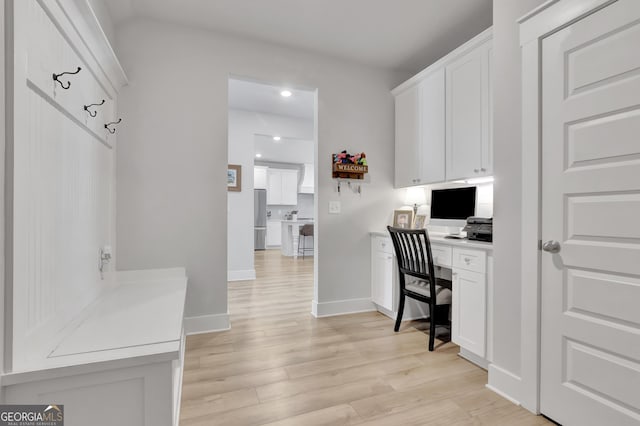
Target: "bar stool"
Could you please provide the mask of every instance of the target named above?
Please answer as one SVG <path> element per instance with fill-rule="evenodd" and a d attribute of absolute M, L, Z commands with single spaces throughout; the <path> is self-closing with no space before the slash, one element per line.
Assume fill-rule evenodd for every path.
<path fill-rule="evenodd" d="M 309 248 L 306 247 L 306 237 L 314 237 L 314 224 L 304 224 L 299 230 L 300 241 L 303 243 L 298 245 L 298 254 L 300 254 L 301 249 L 303 258 L 304 260 L 305 252 L 310 250 L 313 254 L 313 245 Z"/>

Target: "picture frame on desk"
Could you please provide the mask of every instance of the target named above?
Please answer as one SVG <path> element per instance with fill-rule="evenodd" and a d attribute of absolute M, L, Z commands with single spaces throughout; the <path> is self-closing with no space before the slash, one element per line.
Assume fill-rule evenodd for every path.
<path fill-rule="evenodd" d="M 401 210 L 395 210 L 394 213 L 393 227 L 400 228 L 411 229 L 413 222 L 413 216 L 414 212 L 411 210 L 399 209 Z"/>
<path fill-rule="evenodd" d="M 426 215 L 417 214 L 415 217 L 413 228 L 414 229 L 424 229 L 426 225 L 427 217 Z"/>

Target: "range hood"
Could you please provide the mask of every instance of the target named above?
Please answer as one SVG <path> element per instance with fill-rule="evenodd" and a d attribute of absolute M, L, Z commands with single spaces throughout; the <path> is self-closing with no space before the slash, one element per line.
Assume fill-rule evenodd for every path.
<path fill-rule="evenodd" d="M 298 191 L 299 193 L 314 194 L 314 165 L 310 163 L 305 163 L 304 168 L 302 180 Z"/>

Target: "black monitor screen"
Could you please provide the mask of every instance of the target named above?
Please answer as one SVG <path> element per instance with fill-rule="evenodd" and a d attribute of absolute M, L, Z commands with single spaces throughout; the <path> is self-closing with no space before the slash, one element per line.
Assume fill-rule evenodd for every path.
<path fill-rule="evenodd" d="M 466 187 L 460 188 L 436 190 L 432 190 L 431 209 L 431 219 L 444 219 L 465 220 L 469 217 L 475 215 L 476 193 L 476 187 Z"/>

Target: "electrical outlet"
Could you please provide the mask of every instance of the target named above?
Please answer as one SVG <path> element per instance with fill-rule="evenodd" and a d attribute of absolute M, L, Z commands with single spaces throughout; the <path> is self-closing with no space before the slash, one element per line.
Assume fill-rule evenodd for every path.
<path fill-rule="evenodd" d="M 341 210 L 341 205 L 340 201 L 330 201 L 329 204 L 329 214 L 340 214 Z"/>

